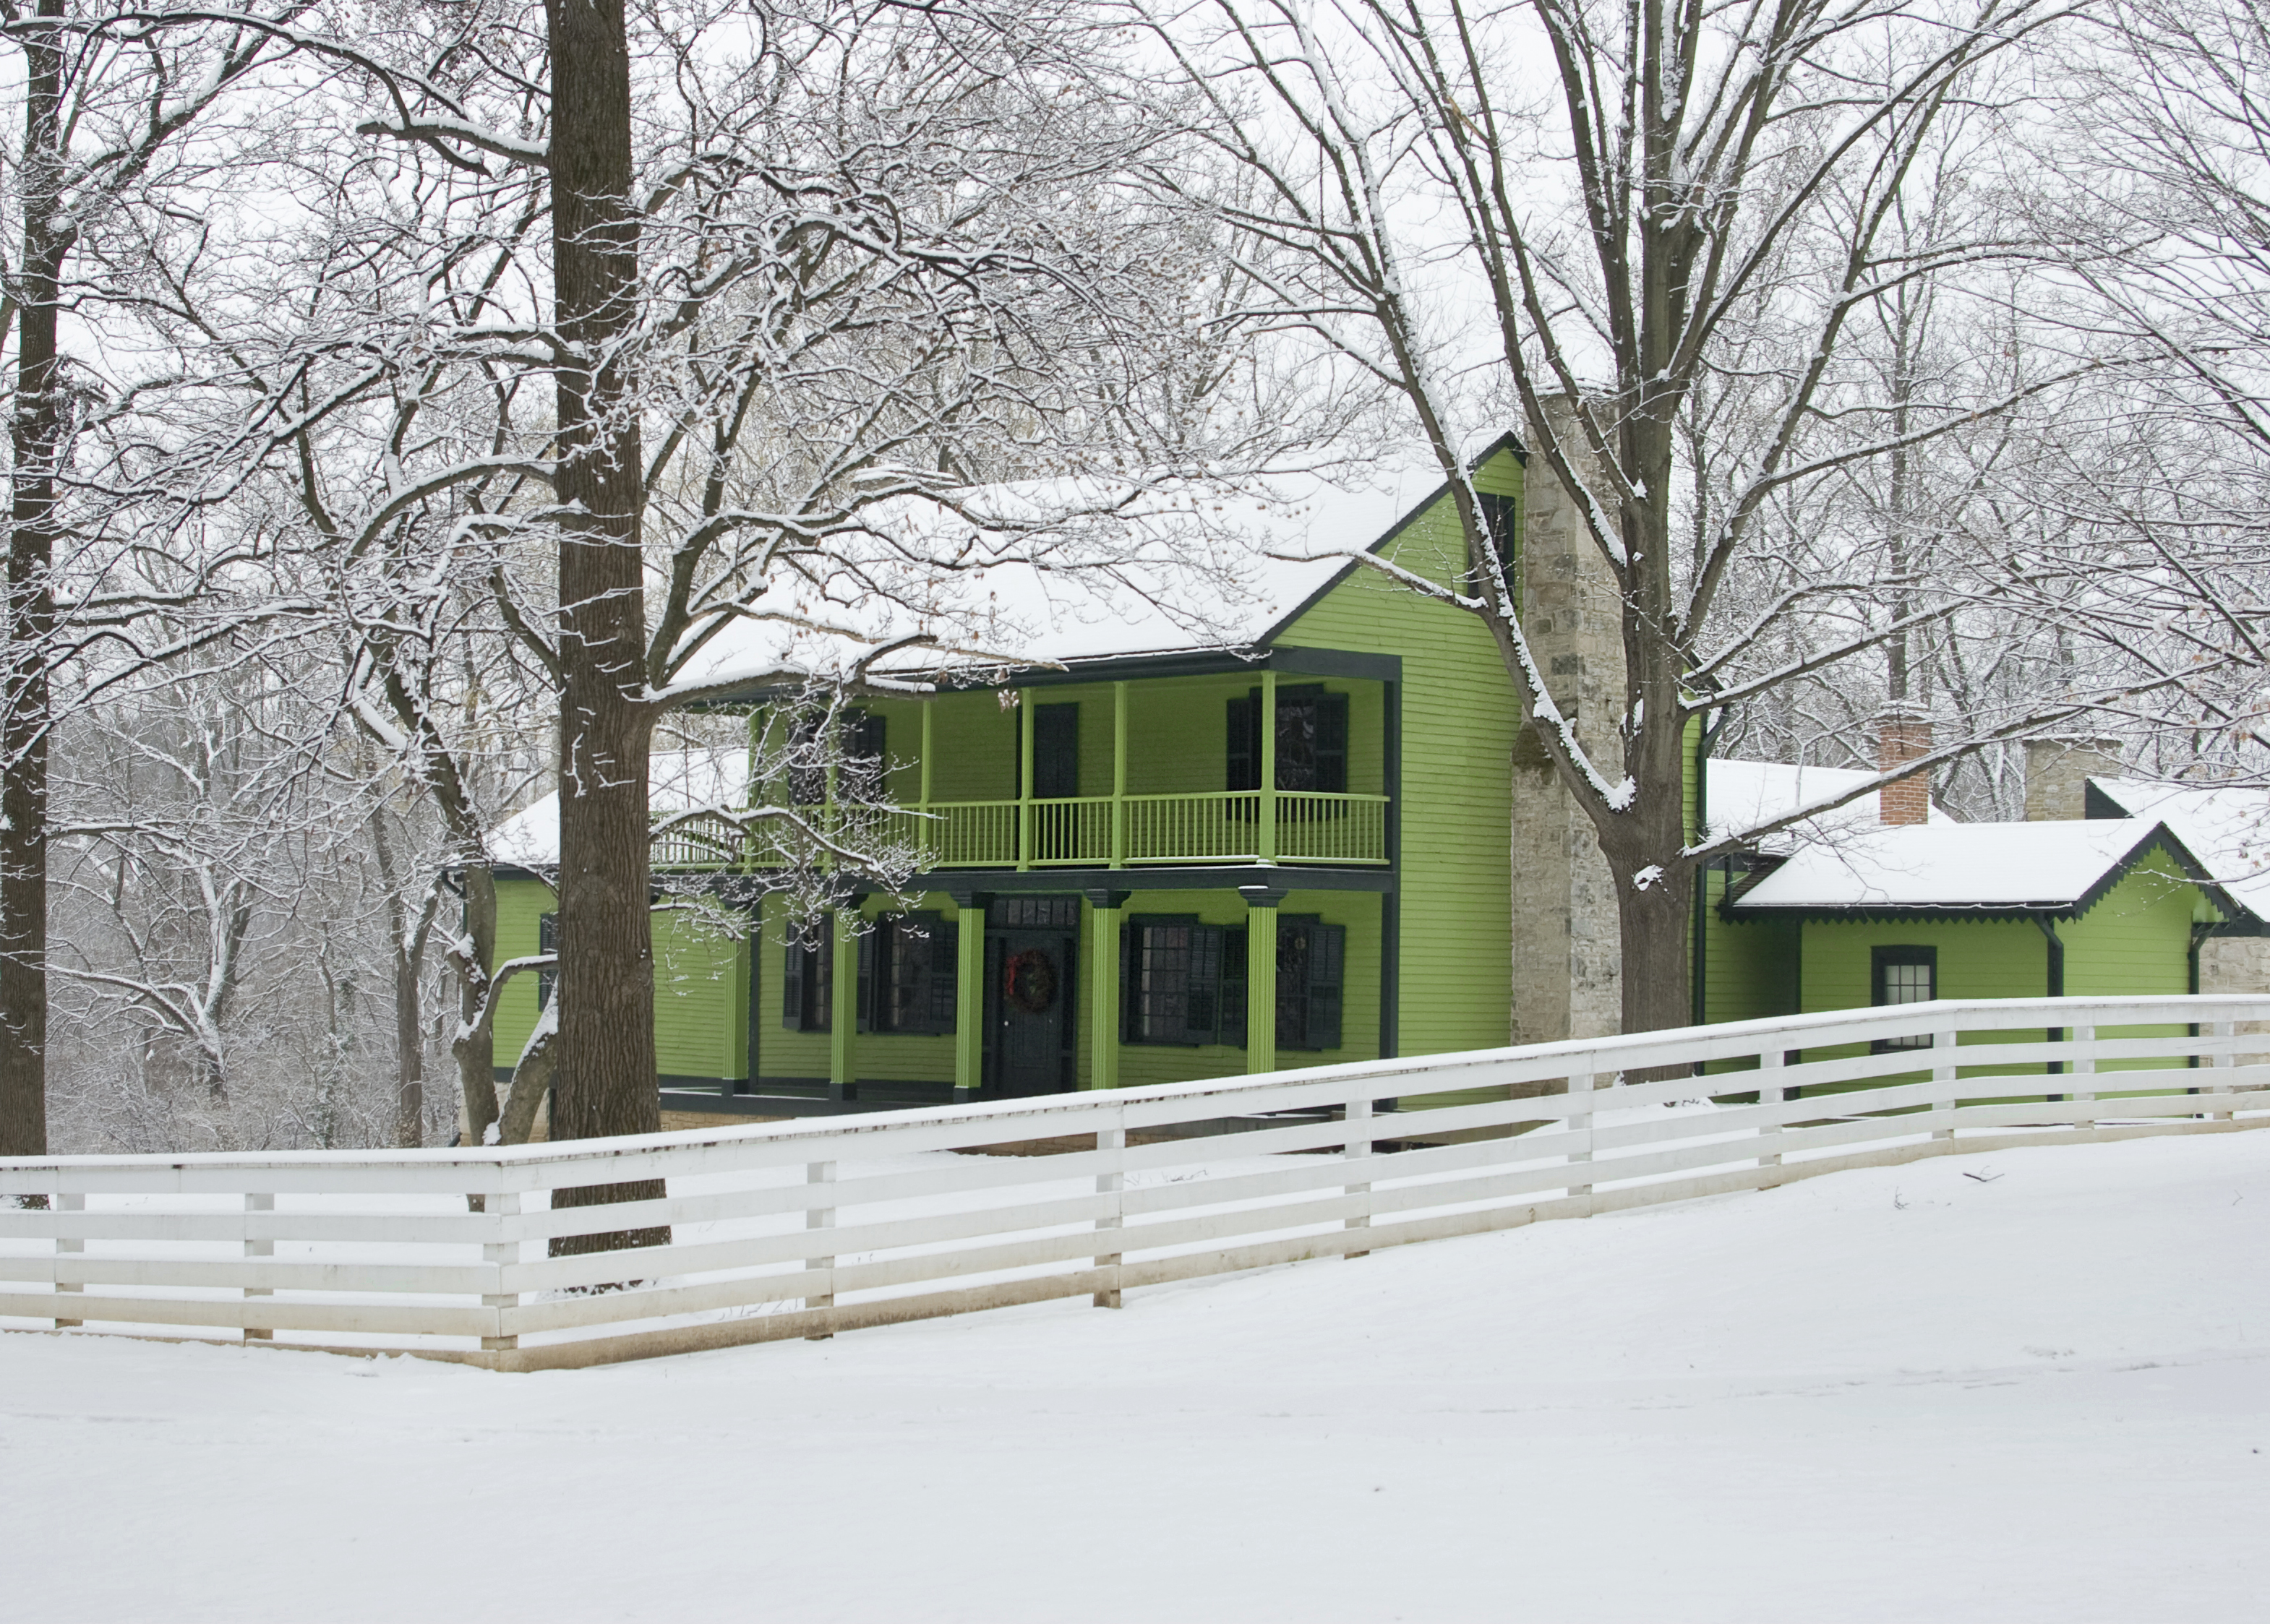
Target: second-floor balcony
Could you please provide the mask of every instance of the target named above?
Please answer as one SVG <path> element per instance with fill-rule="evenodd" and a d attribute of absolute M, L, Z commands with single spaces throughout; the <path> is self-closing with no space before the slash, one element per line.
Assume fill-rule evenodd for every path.
<path fill-rule="evenodd" d="M 1285 790 L 1240 790 L 1179 794 L 960 802 L 894 808 L 860 805 L 816 805 L 800 809 L 798 817 L 848 845 L 912 849 L 921 868 L 1014 870 L 1271 863 L 1379 865 L 1388 863 L 1387 796 Z M 653 860 L 657 867 L 679 869 L 784 867 L 806 856 L 797 849 L 812 843 L 783 819 L 744 833 L 727 819 L 659 814 Z"/>
<path fill-rule="evenodd" d="M 653 856 L 657 867 L 672 869 L 771 868 L 826 861 L 826 843 L 909 856 L 918 871 L 1015 871 L 1254 864 L 1388 865 L 1392 849 L 1388 689 L 1381 679 L 1302 672 L 1282 683 L 1274 664 L 1257 668 L 1223 656 L 1227 670 L 1150 680 L 1057 679 L 1021 690 L 948 690 L 924 699 L 872 698 L 823 720 L 788 704 L 753 708 L 746 753 L 738 763 L 690 756 L 657 775 L 657 805 L 793 805 L 796 816 L 756 820 L 745 832 L 727 818 L 664 813 Z"/>

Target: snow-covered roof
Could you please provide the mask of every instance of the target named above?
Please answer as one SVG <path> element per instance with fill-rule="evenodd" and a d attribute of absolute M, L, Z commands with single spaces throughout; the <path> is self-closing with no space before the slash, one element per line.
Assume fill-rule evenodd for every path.
<path fill-rule="evenodd" d="M 2202 786 L 2124 778 L 2091 778 L 2090 784 L 2124 813 L 2163 820 L 2230 897 L 2260 918 L 2270 919 L 2270 790 L 2259 786 Z"/>
<path fill-rule="evenodd" d="M 1706 759 L 1704 814 L 1711 834 L 1736 832 L 1784 817 L 1806 805 L 1857 789 L 1878 775 L 1867 771 L 1714 758 Z M 1777 854 L 1814 841 L 1881 826 L 1877 795 L 1870 792 L 1758 842 L 1761 849 Z M 1935 804 L 1929 812 L 1933 826 L 1953 822 Z"/>
<path fill-rule="evenodd" d="M 706 806 L 740 805 L 746 800 L 748 779 L 748 754 L 745 746 L 654 753 L 649 759 L 649 808 L 664 814 Z M 558 864 L 560 846 L 559 797 L 555 790 L 501 824 L 491 834 L 489 845 L 492 860 L 501 865 L 544 869 Z"/>
<path fill-rule="evenodd" d="M 901 638 L 935 635 L 958 665 L 1014 665 L 1251 647 L 1443 487 L 1440 469 L 1428 460 L 1375 462 L 1332 471 L 1278 475 L 1241 493 L 1184 485 L 1138 491 L 1095 482 L 1006 486 L 955 493 L 948 501 L 909 497 L 879 505 L 862 516 L 860 531 L 830 542 L 847 567 L 826 579 L 797 579 L 756 601 L 755 612 L 782 618 L 737 619 L 700 649 L 673 680 L 678 687 L 701 687 L 792 669 L 834 675 Z M 938 649 L 916 647 L 885 656 L 868 668 L 877 674 L 931 672 L 942 664 Z"/>
<path fill-rule="evenodd" d="M 1908 909 L 2055 912 L 2073 909 L 2113 880 L 2156 841 L 2170 839 L 2157 819 L 1887 826 L 1881 824 L 1801 845 L 1784 862 L 1740 893 L 1732 905 L 1736 912 Z"/>

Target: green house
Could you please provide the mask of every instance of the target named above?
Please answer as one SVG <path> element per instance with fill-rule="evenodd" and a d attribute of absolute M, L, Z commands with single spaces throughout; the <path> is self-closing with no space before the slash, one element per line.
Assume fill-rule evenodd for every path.
<path fill-rule="evenodd" d="M 1465 570 L 1464 548 L 1445 484 L 1411 473 L 1378 489 L 1317 486 L 1298 501 L 1256 502 L 1257 524 L 1325 558 L 1269 560 L 1247 601 L 1179 615 L 1153 595 L 1105 591 L 1003 569 L 986 586 L 1021 617 L 1031 664 L 898 697 L 866 699 L 845 725 L 850 764 L 833 775 L 794 766 L 800 722 L 788 695 L 755 686 L 731 698 L 747 742 L 655 759 L 657 815 L 713 805 L 799 804 L 849 831 L 913 847 L 919 871 L 898 898 L 839 883 L 832 912 L 803 919 L 768 882 L 796 854 L 695 815 L 664 826 L 655 864 L 739 910 L 740 930 L 721 931 L 693 911 L 657 915 L 657 1049 L 666 1102 L 679 1108 L 772 1112 L 1015 1096 L 1501 1045 L 1509 1042 L 1510 762 L 1519 708 L 1495 645 L 1474 617 L 1423 597 L 1347 555 L 1363 548 L 1438 582 Z M 501 958 L 551 944 L 557 811 L 546 801 L 497 832 Z M 1510 436 L 1474 464 L 1491 523 L 1517 546 L 1524 471 Z M 550 988 L 523 976 L 507 990 L 497 1024 L 500 1058 L 518 1052 Z M 878 671 L 916 686 L 931 675 L 910 656 Z"/>
<path fill-rule="evenodd" d="M 1714 864 L 1698 912 L 1695 1003 L 1703 1020 L 1717 1021 L 1951 998 L 2182 994 L 2196 990 L 2198 944 L 2237 909 L 2178 836 L 2156 818 L 2126 818 L 1964 824 L 1935 813 L 1927 823 L 1881 823 L 1872 795 L 1765 850 Z M 1752 814 L 1777 799 L 1793 806 L 1838 792 L 1869 775 L 1742 762 L 1712 762 L 1709 784 L 1732 817 Z M 2007 1034 L 2006 1041 L 2041 1041 L 2032 1033 Z"/>

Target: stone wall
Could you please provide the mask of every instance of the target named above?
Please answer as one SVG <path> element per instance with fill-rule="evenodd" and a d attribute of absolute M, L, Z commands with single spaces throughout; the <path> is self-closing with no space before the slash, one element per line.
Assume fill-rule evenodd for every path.
<path fill-rule="evenodd" d="M 1558 778 L 1542 746 L 1525 730 L 1517 738 L 1512 766 L 1512 1036 L 1516 1044 L 1608 1035 L 1621 1029 L 1620 935 L 1611 879 L 1589 819 Z M 1623 681 L 1619 609 L 1612 579 L 1572 495 L 1554 478 L 1542 455 L 1532 455 L 1525 475 L 1520 576 L 1522 619 L 1549 690 L 1564 715 L 1574 714 L 1579 738 L 1594 753 L 1613 747 L 1612 721 L 1620 706 Z M 1547 411 L 1567 421 L 1566 402 L 1547 401 Z M 1562 440 L 1572 449 L 1579 443 L 1572 422 Z M 1591 467 L 1586 456 L 1574 459 L 1581 471 Z M 1528 443 L 1542 440 L 1532 427 Z"/>

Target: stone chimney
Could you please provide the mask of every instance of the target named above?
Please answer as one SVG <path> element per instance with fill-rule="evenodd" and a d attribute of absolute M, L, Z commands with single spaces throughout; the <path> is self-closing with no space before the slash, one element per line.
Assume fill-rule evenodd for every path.
<path fill-rule="evenodd" d="M 1920 708 L 1903 701 L 1888 701 L 1877 718 L 1879 771 L 1888 773 L 1928 754 L 1932 745 L 1932 726 Z M 1927 823 L 1930 811 L 1930 775 L 1924 771 L 1884 785 L 1879 791 L 1880 819 L 1885 825 L 1913 825 Z"/>
<path fill-rule="evenodd" d="M 2026 740 L 2024 749 L 2025 820 L 2078 820 L 2086 817 L 2086 781 L 2092 776 L 2120 776 L 2120 740 L 2110 737 L 2051 736 Z"/>

